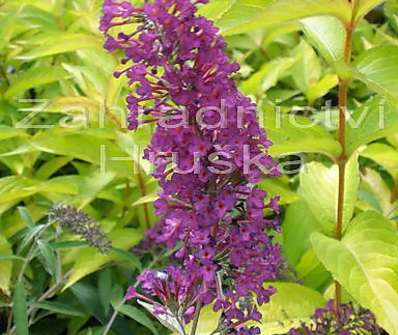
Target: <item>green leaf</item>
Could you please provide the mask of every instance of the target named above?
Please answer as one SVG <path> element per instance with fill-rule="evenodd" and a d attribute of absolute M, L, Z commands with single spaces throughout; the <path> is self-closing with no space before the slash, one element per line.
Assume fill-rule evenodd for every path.
<path fill-rule="evenodd" d="M 289 204 L 298 201 L 299 197 L 296 192 L 291 189 L 288 184 L 288 178 L 265 178 L 257 185 L 261 188 L 266 191 L 268 195 L 272 197 L 275 196 L 280 196 L 280 204 Z"/>
<path fill-rule="evenodd" d="M 100 269 L 105 264 L 114 260 L 118 255 L 112 252 L 112 253 L 104 255 L 99 255 L 96 249 L 91 248 L 77 251 L 73 250 L 69 257 L 73 258 L 72 273 L 65 285 L 64 290 L 77 282 L 82 278 Z M 140 240 L 143 232 L 137 229 L 125 228 L 123 229 L 117 229 L 112 231 L 109 235 L 109 237 L 114 247 L 123 249 L 127 249 L 137 244 Z"/>
<path fill-rule="evenodd" d="M 63 32 L 62 34 L 55 34 L 45 37 L 40 46 L 35 47 L 17 58 L 26 60 L 32 60 L 38 58 L 55 55 L 63 53 L 72 52 L 82 49 L 89 48 L 94 48 L 101 47 L 101 40 L 94 37 L 90 35 L 79 33 L 67 33 Z"/>
<path fill-rule="evenodd" d="M 398 46 L 390 45 L 385 45 L 369 49 L 359 57 L 354 64 L 356 68 L 354 72 L 354 76 L 368 85 L 369 88 L 391 100 L 396 104 L 398 103 Z"/>
<path fill-rule="evenodd" d="M 124 304 L 117 309 L 120 313 L 127 316 L 132 319 L 136 321 L 150 330 L 153 334 L 157 335 L 159 333 L 158 332 L 152 320 L 143 312 L 139 309 L 133 306 Z"/>
<path fill-rule="evenodd" d="M 14 292 L 13 299 L 13 309 L 12 307 L 14 317 L 14 321 L 16 329 L 16 335 L 29 335 L 28 324 L 27 304 L 26 299 L 26 292 L 24 287 L 21 282 L 17 282 Z"/>
<path fill-rule="evenodd" d="M 19 213 L 15 210 L 11 210 L 3 216 L 4 220 L 0 226 L 0 234 L 1 234 L 8 238 L 13 236 L 21 230 L 26 226 L 20 217 Z M 48 214 L 48 210 L 41 206 L 39 202 L 35 203 L 30 203 L 27 207 L 33 218 L 35 223 L 36 222 Z M 18 202 L 13 201 L 10 203 L 6 203 L 0 206 L 0 213 L 3 207 L 12 206 Z"/>
<path fill-rule="evenodd" d="M 11 245 L 4 236 L 0 235 L 0 271 L 1 275 L 0 278 L 0 290 L 7 294 L 11 293 L 9 292 L 13 264 L 10 257 L 14 257 L 12 251 Z"/>
<path fill-rule="evenodd" d="M 224 35 L 229 35 L 241 33 L 281 23 L 313 16 L 330 15 L 335 16 L 345 22 L 351 21 L 351 6 L 347 1 L 343 0 L 279 0 L 275 1 L 269 0 L 214 0 L 201 9 L 201 14 L 211 18 L 220 29 Z"/>
<path fill-rule="evenodd" d="M 374 161 L 386 169 L 391 175 L 394 179 L 398 180 L 398 151 L 394 148 L 389 145 L 382 143 L 372 143 L 364 150 L 360 152 L 361 156 L 368 158 Z"/>
<path fill-rule="evenodd" d="M 132 177 L 133 166 L 133 160 L 109 138 L 105 130 L 85 131 L 82 130 L 78 132 L 67 129 L 52 129 L 45 132 L 39 133 L 30 140 L 30 145 L 36 149 L 45 152 L 77 158 L 94 164 L 100 167 L 102 171 L 113 172 L 119 176 Z M 115 133 L 111 132 L 109 136 L 113 137 Z"/>
<path fill-rule="evenodd" d="M 298 278 L 305 286 L 321 291 L 325 290 L 325 286 L 329 285 L 332 279 L 330 274 L 319 260 L 315 254 L 313 249 L 311 246 L 305 253 L 301 258 L 299 263 L 295 267 L 297 274 Z M 311 235 L 307 237 L 309 239 Z"/>
<path fill-rule="evenodd" d="M 40 224 L 30 228 L 29 227 L 23 232 L 22 237 L 21 243 L 18 245 L 17 252 L 19 254 L 22 252 L 42 234 L 42 233 L 49 227 L 44 224 Z"/>
<path fill-rule="evenodd" d="M 269 0 L 262 1 L 260 0 L 245 1 L 227 0 L 229 1 L 221 0 L 214 0 L 207 4 L 200 9 L 199 14 L 207 17 L 214 21 L 216 25 L 220 28 L 224 35 L 228 35 L 228 30 L 239 27 L 253 18 L 260 12 L 264 11 L 269 6 L 270 2 Z M 238 13 L 242 14 L 239 17 Z M 247 30 L 252 30 L 252 27 Z"/>
<path fill-rule="evenodd" d="M 364 168 L 361 177 L 361 186 L 363 190 L 368 192 L 368 194 L 373 195 L 370 202 L 368 199 L 368 202 L 373 208 L 382 213 L 387 217 L 390 217 L 398 207 L 392 202 L 393 198 L 390 188 L 380 174 L 374 170 L 369 168 Z M 376 201 L 376 204 L 373 202 Z"/>
<path fill-rule="evenodd" d="M 242 82 L 240 88 L 243 93 L 261 97 L 265 91 L 272 87 L 277 83 L 280 78 L 284 76 L 289 68 L 296 62 L 297 58 L 289 57 L 281 57 L 267 63 L 263 65 L 259 71 L 254 74 L 248 79 Z"/>
<path fill-rule="evenodd" d="M 45 268 L 53 277 L 57 277 L 57 260 L 54 249 L 45 241 L 44 240 L 40 240 L 36 242 L 38 246 L 41 254 L 43 256 Z"/>
<path fill-rule="evenodd" d="M 31 228 L 32 228 L 35 226 L 34 221 L 29 212 L 27 208 L 25 207 L 20 207 L 22 206 L 18 207 L 18 211 L 20 216 L 26 225 L 27 226 Z"/>
<path fill-rule="evenodd" d="M 2 36 L 2 40 L 0 42 L 0 49 L 4 48 L 7 44 L 11 38 L 13 34 L 15 29 L 15 25 L 13 23 L 15 22 L 16 14 L 14 13 L 10 13 L 0 17 L 0 35 Z"/>
<path fill-rule="evenodd" d="M 10 202 L 14 200 L 19 200 L 23 198 L 31 195 L 37 192 L 37 183 L 30 180 L 21 176 L 9 176 L 0 179 L 0 203 Z"/>
<path fill-rule="evenodd" d="M 132 204 L 131 205 L 132 207 L 139 206 L 145 204 L 152 203 L 158 199 L 159 197 L 158 192 L 154 192 L 147 195 L 141 197 L 136 201 Z"/>
<path fill-rule="evenodd" d="M 116 307 L 122 305 L 120 304 L 124 303 L 125 293 L 125 289 L 120 285 L 117 284 L 113 286 L 111 291 L 110 294 L 110 301 L 111 305 Z"/>
<path fill-rule="evenodd" d="M 254 42 L 252 46 L 249 46 L 249 49 L 261 47 L 265 50 L 273 43 L 279 43 L 284 44 L 284 38 L 294 35 L 292 33 L 300 32 L 301 28 L 299 22 L 291 21 L 292 22 L 287 22 L 277 25 L 265 28 L 264 30 L 259 30 L 247 35 L 238 35 L 230 36 L 227 40 L 227 44 L 231 38 L 244 38 L 243 41 L 247 41 L 247 37 L 254 35 L 255 33 L 262 34 L 262 44 L 258 45 L 259 42 Z"/>
<path fill-rule="evenodd" d="M 3 140 L 16 137 L 26 137 L 29 135 L 25 133 L 25 130 L 21 129 L 12 128 L 0 125 L 0 140 Z M 2 107 L 0 104 L 0 108 Z"/>
<path fill-rule="evenodd" d="M 334 74 L 327 74 L 320 80 L 312 84 L 307 90 L 306 95 L 309 102 L 311 104 L 317 99 L 322 97 L 328 93 L 333 88 L 338 85 L 338 76 Z"/>
<path fill-rule="evenodd" d="M 73 241 L 69 241 L 51 242 L 50 244 L 53 249 L 57 250 L 68 249 L 79 248 L 88 247 L 87 242 L 83 241 L 75 240 L 71 240 Z"/>
<path fill-rule="evenodd" d="M 347 137 L 346 141 L 347 151 L 349 155 L 362 145 L 367 144 L 378 139 L 394 134 L 398 132 L 398 113 L 397 108 L 392 106 L 391 104 L 378 97 L 376 97 L 371 99 L 355 110 L 348 120 L 347 127 Z"/>
<path fill-rule="evenodd" d="M 282 227 L 283 237 L 283 241 L 284 241 L 282 249 L 283 253 L 286 257 L 291 265 L 297 265 L 304 254 L 310 245 L 309 237 L 313 231 L 319 231 L 316 218 L 308 208 L 307 204 L 302 199 L 288 206 Z"/>
<path fill-rule="evenodd" d="M 82 122 L 86 122 L 87 116 L 91 117 L 96 118 L 100 117 L 98 111 L 100 111 L 101 106 L 92 96 L 91 98 L 82 96 L 60 96 L 62 97 L 57 97 L 53 100 L 51 102 L 45 111 L 50 112 L 61 113 L 69 115 L 74 114 L 74 113 L 86 119 Z M 86 113 L 92 113 L 88 115 Z M 76 77 L 73 78 L 76 80 Z"/>
<path fill-rule="evenodd" d="M 273 156 L 293 154 L 296 153 L 322 153 L 333 159 L 339 155 L 341 150 L 338 142 L 322 127 L 317 125 L 306 117 L 295 115 L 288 115 L 277 113 L 273 110 L 266 110 L 264 117 L 264 125 L 270 138 L 274 144 L 269 151 Z"/>
<path fill-rule="evenodd" d="M 139 129 L 136 133 L 130 132 L 131 133 L 116 132 L 116 142 L 120 149 L 134 162 L 133 169 L 132 173 L 137 173 L 138 168 L 142 169 L 146 174 L 150 174 L 152 166 L 147 160 L 142 159 L 143 155 L 142 147 L 146 147 L 149 142 L 149 138 L 148 135 L 151 136 L 150 134 L 142 134 Z"/>
<path fill-rule="evenodd" d="M 104 310 L 104 314 L 107 315 L 110 309 L 111 296 L 112 286 L 112 273 L 110 268 L 105 269 L 99 273 L 98 278 L 98 292 L 101 303 L 102 306 Z"/>
<path fill-rule="evenodd" d="M 75 317 L 84 317 L 85 315 L 86 314 L 76 308 L 76 306 L 72 306 L 67 304 L 62 303 L 53 301 L 42 301 L 40 302 L 31 302 L 29 305 L 33 307 L 49 311 L 54 313 L 59 314 Z"/>
<path fill-rule="evenodd" d="M 297 56 L 299 58 L 297 62 L 293 66 L 291 71 L 294 84 L 304 93 L 306 94 L 311 86 L 318 81 L 321 75 L 322 70 L 320 61 L 317 55 L 313 49 L 305 40 L 301 40 L 300 44 L 292 50 L 292 54 Z"/>
<path fill-rule="evenodd" d="M 37 2 L 32 3 L 32 1 L 25 1 L 21 7 L 21 2 L 17 3 L 17 7 L 13 10 L 16 12 L 17 18 L 19 21 L 18 23 L 22 25 L 24 30 L 30 30 L 39 28 L 41 31 L 45 31 L 53 33 L 59 30 L 59 26 L 57 22 L 57 18 L 50 12 L 51 8 L 48 7 L 46 8 Z M 9 2 L 12 3 L 12 1 Z"/>
<path fill-rule="evenodd" d="M 40 67 L 32 68 L 17 75 L 12 82 L 10 87 L 7 90 L 4 95 L 5 99 L 9 99 L 15 96 L 24 92 L 29 89 L 38 87 L 55 82 L 67 79 L 67 73 L 61 67 L 57 66 L 53 66 L 51 67 Z"/>
<path fill-rule="evenodd" d="M 137 269 L 140 271 L 142 271 L 142 265 L 140 259 L 135 255 L 132 252 L 118 248 L 112 248 L 113 252 L 118 255 L 120 259 L 126 261 L 130 264 L 132 269 Z"/>
<path fill-rule="evenodd" d="M 74 159 L 71 157 L 56 157 L 47 161 L 41 166 L 36 171 L 35 177 L 38 179 L 43 180 L 50 178 L 51 176 L 61 168 L 66 165 L 71 161 Z"/>
<path fill-rule="evenodd" d="M 101 307 L 101 304 L 96 287 L 91 285 L 86 282 L 81 281 L 74 284 L 70 289 L 75 297 L 80 303 L 89 313 L 89 314 L 93 316 L 102 323 L 106 323 L 106 317 Z"/>
<path fill-rule="evenodd" d="M 98 68 L 92 65 L 78 66 L 70 64 L 64 63 L 62 65 L 65 70 L 71 75 L 79 86 L 82 91 L 88 96 L 92 96 L 94 97 L 98 94 L 105 94 L 109 73 L 105 74 L 99 71 L 98 72 Z"/>
<path fill-rule="evenodd" d="M 385 0 L 357 0 L 358 2 L 358 7 L 355 14 L 355 18 L 354 19 L 358 21 L 374 8 L 383 3 L 387 1 Z"/>
<path fill-rule="evenodd" d="M 335 236 L 335 227 L 337 218 L 338 170 L 337 164 L 327 169 L 323 164 L 316 162 L 311 162 L 304 167 L 303 171 L 300 175 L 300 184 L 299 193 L 316 219 L 322 230 L 327 236 Z M 359 182 L 359 174 L 358 157 L 354 154 L 347 164 L 345 178 L 346 183 L 345 188 L 343 222 L 343 229 L 345 229 L 352 217 L 357 197 Z"/>
<path fill-rule="evenodd" d="M 21 261 L 25 261 L 25 258 L 14 255 L 8 255 L 10 256 L 4 255 L 0 255 L 0 261 L 17 260 Z"/>
<path fill-rule="evenodd" d="M 343 58 L 344 52 L 345 34 L 345 30 L 340 20 L 335 17 L 329 16 L 319 16 L 301 20 L 304 32 L 312 45 L 318 49 L 321 54 L 329 64 L 333 65 Z"/>
<path fill-rule="evenodd" d="M 271 298 L 270 303 L 264 305 L 259 309 L 263 315 L 263 318 L 260 327 L 262 334 L 267 335 L 281 334 L 287 332 L 290 328 L 299 326 L 303 322 L 308 322 L 310 317 L 317 308 L 324 306 L 326 302 L 322 295 L 316 291 L 301 285 L 293 283 L 284 283 L 270 283 L 271 286 L 275 287 L 277 291 Z"/>
<path fill-rule="evenodd" d="M 338 241 L 315 232 L 311 238 L 314 249 L 319 259 L 354 299 L 363 306 L 371 310 L 376 316 L 378 322 L 390 335 L 398 335 L 398 260 L 396 256 L 398 252 L 398 239 L 396 227 L 382 216 L 374 212 L 363 212 L 354 219 L 342 241 Z"/>
<path fill-rule="evenodd" d="M 108 185 L 113 181 L 116 175 L 112 172 L 95 171 L 83 179 L 79 185 L 79 192 L 78 196 L 73 199 L 73 203 L 80 208 L 83 208 L 97 197 L 98 193 L 99 193 Z"/>

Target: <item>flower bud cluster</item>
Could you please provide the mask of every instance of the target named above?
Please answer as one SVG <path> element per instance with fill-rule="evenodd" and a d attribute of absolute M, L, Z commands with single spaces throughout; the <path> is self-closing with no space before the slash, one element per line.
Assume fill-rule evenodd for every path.
<path fill-rule="evenodd" d="M 58 205 L 52 209 L 48 219 L 59 222 L 62 228 L 67 228 L 73 233 L 80 236 L 82 240 L 86 241 L 89 245 L 98 249 L 102 253 L 109 253 L 113 247 L 111 242 L 102 230 L 99 224 L 82 211 L 70 205 Z"/>

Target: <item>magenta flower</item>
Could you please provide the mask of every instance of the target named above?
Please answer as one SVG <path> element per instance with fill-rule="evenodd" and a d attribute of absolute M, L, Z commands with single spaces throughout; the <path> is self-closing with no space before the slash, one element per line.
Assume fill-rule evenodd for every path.
<path fill-rule="evenodd" d="M 128 3 L 109 0 L 105 2 L 101 28 L 107 36 L 105 46 L 110 52 L 121 50 L 125 56 L 123 60 L 126 69 L 114 75 L 126 75 L 132 90 L 127 99 L 129 129 L 135 129 L 142 123 L 157 123 L 150 145 L 145 151 L 145 156 L 155 167 L 154 175 L 159 181 L 162 190 L 154 206 L 161 221 L 148 233 L 148 238 L 170 248 L 179 247 L 173 259 L 173 264 L 160 273 L 147 272 L 138 278 L 145 292 L 158 300 L 177 316 L 183 315 L 185 322 L 190 322 L 198 305 L 214 304 L 214 309 L 223 311 L 219 330 L 229 334 L 259 334 L 257 327 L 245 327 L 246 321 L 262 319 L 256 306 L 268 302 L 275 289 L 264 287 L 264 283 L 277 278 L 281 262 L 280 246 L 272 242 L 272 230 L 279 230 L 277 197 L 265 203 L 267 193 L 253 186 L 263 177 L 279 175 L 276 162 L 266 153 L 271 143 L 257 121 L 255 104 L 240 93 L 231 77 L 239 68 L 238 64 L 231 62 L 225 50 L 226 44 L 211 21 L 196 15 L 196 5 L 207 1 L 171 0 L 157 0 L 147 3 L 141 8 L 134 7 Z M 115 36 L 111 35 L 111 28 L 118 26 L 125 31 Z"/>

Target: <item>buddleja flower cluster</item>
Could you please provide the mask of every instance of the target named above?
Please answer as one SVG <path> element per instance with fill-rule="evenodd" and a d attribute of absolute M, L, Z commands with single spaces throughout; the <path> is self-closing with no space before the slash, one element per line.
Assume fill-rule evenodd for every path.
<path fill-rule="evenodd" d="M 338 311 L 336 310 L 334 301 L 329 301 L 326 307 L 324 308 L 317 309 L 312 317 L 313 325 L 307 325 L 303 324 L 300 328 L 290 330 L 289 335 L 325 335 L 329 334 L 344 335 L 373 335 L 382 334 L 382 330 L 377 325 L 374 315 L 369 311 L 362 308 L 357 308 L 350 304 L 341 304 Z"/>
<path fill-rule="evenodd" d="M 59 222 L 62 228 L 66 228 L 75 234 L 78 235 L 91 246 L 97 248 L 102 253 L 109 253 L 112 248 L 112 244 L 103 231 L 99 223 L 95 221 L 82 211 L 70 205 L 58 205 L 52 209 L 49 215 L 50 221 L 55 221 Z"/>
<path fill-rule="evenodd" d="M 127 67 L 114 75 L 127 77 L 133 92 L 127 97 L 129 129 L 136 129 L 140 124 L 155 123 L 155 132 L 144 156 L 155 166 L 154 176 L 158 179 L 162 190 L 155 204 L 156 213 L 161 219 L 148 235 L 151 240 L 177 250 L 174 256 L 174 263 L 160 272 L 147 271 L 140 278 L 141 286 L 147 294 L 158 299 L 164 307 L 157 307 L 158 313 L 170 313 L 183 323 L 190 322 L 200 306 L 212 304 L 215 311 L 223 311 L 218 331 L 222 334 L 259 334 L 259 328 L 245 326 L 247 321 L 262 319 L 257 306 L 266 303 L 274 292 L 273 287 L 265 287 L 264 282 L 276 279 L 281 262 L 280 246 L 272 241 L 272 232 L 279 229 L 279 210 L 276 197 L 265 201 L 267 193 L 253 186 L 266 176 L 278 175 L 277 165 L 266 152 L 271 143 L 256 120 L 256 105 L 239 92 L 231 77 L 239 68 L 238 64 L 231 62 L 225 50 L 226 44 L 211 21 L 196 14 L 198 5 L 206 0 L 156 0 L 138 8 L 125 1 L 105 0 L 101 26 L 107 37 L 105 47 L 111 52 L 121 50 L 125 56 L 122 62 Z"/>

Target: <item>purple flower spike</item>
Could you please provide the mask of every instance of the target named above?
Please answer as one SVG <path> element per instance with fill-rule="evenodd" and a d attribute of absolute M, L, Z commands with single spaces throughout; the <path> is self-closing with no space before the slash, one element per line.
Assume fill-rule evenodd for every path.
<path fill-rule="evenodd" d="M 299 328 L 290 330 L 288 335 L 323 335 L 327 334 L 348 335 L 371 335 L 382 334 L 382 331 L 377 324 L 374 315 L 368 310 L 358 307 L 356 307 L 352 304 L 341 304 L 337 313 L 334 301 L 330 300 L 324 308 L 320 308 L 316 310 L 311 318 L 313 322 L 309 325 L 304 324 Z"/>
<path fill-rule="evenodd" d="M 196 306 L 212 304 L 215 310 L 223 310 L 218 331 L 227 334 L 259 334 L 259 328 L 246 326 L 246 322 L 262 320 L 257 306 L 268 302 L 275 289 L 263 286 L 265 282 L 276 280 L 282 262 L 280 246 L 272 241 L 272 234 L 279 229 L 279 216 L 278 198 L 266 199 L 267 194 L 253 185 L 265 177 L 278 175 L 277 163 L 266 153 L 271 143 L 257 121 L 256 105 L 238 91 L 232 76 L 239 69 L 239 65 L 231 61 L 225 51 L 226 44 L 211 21 L 196 14 L 196 5 L 208 1 L 170 0 L 157 0 L 145 3 L 142 8 L 135 8 L 127 3 L 106 0 L 101 26 L 107 37 L 105 47 L 111 52 L 122 51 L 126 68 L 115 75 L 125 75 L 132 89 L 127 99 L 129 129 L 136 129 L 142 124 L 152 123 L 156 125 L 154 134 L 144 156 L 154 165 L 154 177 L 158 179 L 162 190 L 155 204 L 156 214 L 161 218 L 156 226 L 147 233 L 152 242 L 172 248 L 178 247 L 170 266 L 160 272 L 146 271 L 139 279 L 143 290 L 177 316 L 183 316 L 185 322 L 189 322 L 195 314 Z M 117 27 L 116 32 L 112 35 L 112 27 Z"/>

